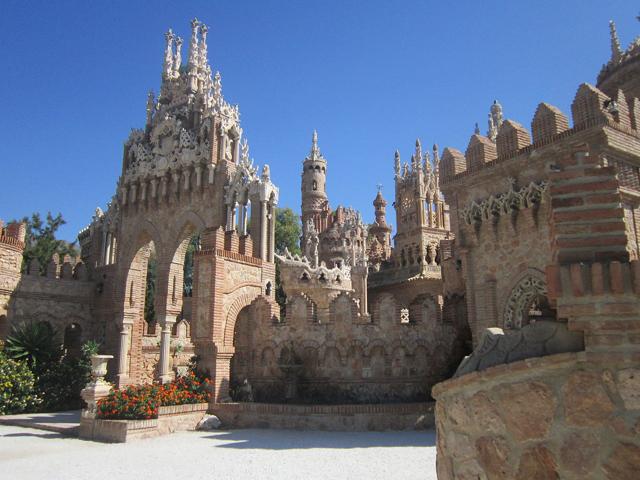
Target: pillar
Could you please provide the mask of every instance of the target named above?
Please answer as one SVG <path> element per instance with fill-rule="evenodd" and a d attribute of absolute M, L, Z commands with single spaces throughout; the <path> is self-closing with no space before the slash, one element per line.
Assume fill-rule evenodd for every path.
<path fill-rule="evenodd" d="M 231 399 L 229 391 L 230 375 L 230 369 L 231 360 L 235 351 L 234 347 L 220 347 L 216 354 L 215 366 L 213 399 L 215 403 L 229 402 Z"/>
<path fill-rule="evenodd" d="M 168 383 L 173 379 L 173 375 L 170 369 L 169 361 L 170 357 L 170 351 L 171 333 L 172 327 L 176 320 L 176 316 L 172 315 L 166 314 L 161 322 L 162 327 L 161 334 L 161 340 L 160 353 L 159 366 L 158 370 L 161 383 Z"/>
<path fill-rule="evenodd" d="M 260 204 L 261 219 L 260 224 L 260 258 L 265 261 L 267 261 L 267 246 L 268 242 L 267 238 L 268 232 L 268 218 L 267 201 L 261 201 Z"/>
<path fill-rule="evenodd" d="M 130 343 L 132 324 L 129 322 L 125 321 L 120 332 L 120 343 L 118 369 L 119 367 L 118 376 L 118 388 L 129 383 L 129 363 L 128 358 Z"/>

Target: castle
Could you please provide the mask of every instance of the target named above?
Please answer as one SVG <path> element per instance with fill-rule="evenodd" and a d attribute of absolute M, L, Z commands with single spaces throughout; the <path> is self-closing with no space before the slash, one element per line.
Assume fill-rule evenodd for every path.
<path fill-rule="evenodd" d="M 564 361 L 558 383 L 585 370 L 619 372 L 621 368 L 637 369 L 638 267 L 640 224 L 640 40 L 622 50 L 613 22 L 610 27 L 612 55 L 594 85 L 580 84 L 571 107 L 573 124 L 557 107 L 541 102 L 532 118 L 531 133 L 520 123 L 506 118 L 499 102 L 491 104 L 486 136 L 476 126 L 464 153 L 452 147 L 425 149 L 418 140 L 409 162 L 402 163 L 399 151 L 394 156 L 396 233 L 386 221 L 387 202 L 379 191 L 373 201 L 375 223 L 365 224 L 359 212 L 340 206 L 332 210 L 326 191 L 330 161 L 322 156 L 316 131 L 301 167 L 301 255 L 274 251 L 275 217 L 279 189 L 271 182 L 269 167 L 255 167 L 239 121 L 239 109 L 223 99 L 220 73 L 213 74 L 207 58 L 207 25 L 193 20 L 186 66 L 181 60 L 182 39 L 168 31 L 160 93 L 148 95 L 146 128 L 132 131 L 124 147 L 122 172 L 114 196 L 105 212 L 98 208 L 90 225 L 80 233 L 81 260 L 53 258 L 49 266 L 31 265 L 20 274 L 24 228 L 9 224 L 0 235 L 0 334 L 5 336 L 10 325 L 23 320 L 46 321 L 65 333 L 65 343 L 99 337 L 106 351 L 116 353 L 118 385 L 172 379 L 195 353 L 214 379 L 214 402 L 229 401 L 235 386 L 247 380 L 259 401 L 317 401 L 355 403 L 404 402 L 428 399 L 432 386 L 456 373 L 456 378 L 435 386 L 434 395 L 438 401 L 439 469 L 442 478 L 465 478 L 490 469 L 480 461 L 461 456 L 460 439 L 481 438 L 479 417 L 441 405 L 463 405 L 493 371 L 518 375 L 517 367 L 532 375 L 555 368 L 543 362 Z M 509 438 L 515 446 L 531 432 L 519 432 L 509 413 L 513 396 L 500 397 L 504 427 L 479 456 Z M 152 256 L 157 262 L 155 309 L 158 327 L 144 319 L 147 265 Z M 616 406 L 627 423 L 637 416 L 637 398 L 627 401 L 628 383 L 618 387 Z M 192 291 L 183 289 L 186 251 L 196 237 Z M 275 302 L 276 263 L 287 300 L 283 312 Z M 548 392 L 537 383 L 531 388 L 555 406 L 557 389 Z M 557 439 L 531 454 L 556 457 Z M 477 402 L 485 414 L 499 394 L 489 393 Z M 489 379 L 508 391 L 507 380 Z M 475 351 L 459 364 L 472 345 Z"/>

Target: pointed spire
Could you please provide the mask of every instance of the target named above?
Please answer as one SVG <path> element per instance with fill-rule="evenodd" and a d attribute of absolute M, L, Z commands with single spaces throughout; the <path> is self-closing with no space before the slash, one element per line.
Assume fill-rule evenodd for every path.
<path fill-rule="evenodd" d="M 200 22 L 195 17 L 191 22 L 191 34 L 189 51 L 188 66 L 190 70 L 198 65 L 198 33 Z"/>
<path fill-rule="evenodd" d="M 480 129 L 478 124 L 477 122 L 475 123 L 474 134 L 479 135 L 480 135 Z"/>
<path fill-rule="evenodd" d="M 221 102 L 222 100 L 222 90 L 221 77 L 220 72 L 216 71 L 213 82 L 213 92 L 214 98 L 217 102 Z"/>
<path fill-rule="evenodd" d="M 200 55 L 199 63 L 200 67 L 204 68 L 208 62 L 207 54 L 208 56 L 207 47 L 207 38 L 208 28 L 206 24 L 202 24 L 200 29 L 201 33 L 201 38 L 199 48 L 199 57 Z"/>
<path fill-rule="evenodd" d="M 318 135 L 316 130 L 314 129 L 312 136 L 312 145 L 310 153 L 310 158 L 313 159 L 317 159 L 321 157 L 321 154 L 318 145 Z"/>
<path fill-rule="evenodd" d="M 427 176 L 431 173 L 432 167 L 431 160 L 428 151 L 424 153 L 424 171 Z"/>
<path fill-rule="evenodd" d="M 395 178 L 398 178 L 400 175 L 401 167 L 401 163 L 400 154 L 398 150 L 395 151 L 394 160 L 394 166 Z"/>
<path fill-rule="evenodd" d="M 436 173 L 439 171 L 440 161 L 438 145 L 434 144 L 432 149 L 433 151 L 433 160 L 434 166 Z"/>
<path fill-rule="evenodd" d="M 151 125 L 153 117 L 155 106 L 155 99 L 153 90 L 150 90 L 147 97 L 146 113 L 147 117 L 146 118 L 146 124 L 148 128 Z"/>
<path fill-rule="evenodd" d="M 622 52 L 623 53 L 617 33 L 615 24 L 613 20 L 610 20 L 609 25 L 610 31 L 611 53 L 611 61 L 618 62 L 622 56 Z"/>
<path fill-rule="evenodd" d="M 246 140 L 246 136 L 241 144 L 241 163 L 245 164 L 249 164 L 249 147 L 247 139 Z"/>
<path fill-rule="evenodd" d="M 419 139 L 416 139 L 415 148 L 415 157 L 417 162 L 419 162 L 422 157 L 421 147 L 421 143 Z"/>
<path fill-rule="evenodd" d="M 175 41 L 176 48 L 175 49 L 175 55 L 173 61 L 173 77 L 176 78 L 179 76 L 179 70 L 181 66 L 182 62 L 181 50 L 183 43 L 183 38 L 176 36 Z"/>
<path fill-rule="evenodd" d="M 173 48 L 174 34 L 170 28 L 165 34 L 166 43 L 165 52 L 164 64 L 163 69 L 163 77 L 167 78 L 171 77 L 173 66 Z"/>

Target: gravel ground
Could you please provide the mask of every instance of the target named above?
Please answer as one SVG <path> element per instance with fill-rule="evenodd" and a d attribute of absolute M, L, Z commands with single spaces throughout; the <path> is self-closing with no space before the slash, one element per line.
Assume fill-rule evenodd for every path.
<path fill-rule="evenodd" d="M 434 431 L 420 432 L 336 432 L 269 430 L 245 430 L 202 432 L 185 432 L 123 444 L 103 444 L 79 440 L 43 431 L 11 426 L 0 426 L 0 476 L 22 480 L 35 479 L 59 480 L 116 479 L 154 480 L 199 479 L 276 479 L 280 480 L 297 479 L 309 480 L 318 479 L 418 479 L 435 480 L 435 435 Z"/>

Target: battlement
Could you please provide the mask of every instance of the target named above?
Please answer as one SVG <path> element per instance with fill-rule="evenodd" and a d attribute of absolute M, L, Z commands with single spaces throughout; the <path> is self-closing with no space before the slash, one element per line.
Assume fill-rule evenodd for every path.
<path fill-rule="evenodd" d="M 31 276 L 45 276 L 48 278 L 68 280 L 76 280 L 85 281 L 89 280 L 89 273 L 84 262 L 76 258 L 66 255 L 61 260 L 59 254 L 54 254 L 44 270 L 37 258 L 31 259 L 24 274 Z"/>
<path fill-rule="evenodd" d="M 578 87 L 572 106 L 573 127 L 569 129 L 569 120 L 558 108 L 543 102 L 538 105 L 531 124 L 531 130 L 533 134 L 533 144 L 528 131 L 523 126 L 512 120 L 505 120 L 497 129 L 495 142 L 488 136 L 481 135 L 478 130 L 472 135 L 464 156 L 464 165 L 458 150 L 446 148 L 442 158 L 441 183 L 447 185 L 487 168 L 491 168 L 511 159 L 530 154 L 537 149 L 563 140 L 580 132 L 596 126 L 612 128 L 640 139 L 638 128 L 640 117 L 640 101 L 636 97 L 629 101 L 621 89 L 612 98 L 590 84 L 584 83 Z"/>
<path fill-rule="evenodd" d="M 18 249 L 23 250 L 25 246 L 26 228 L 26 224 L 22 222 L 13 222 L 6 225 L 0 219 L 0 243 L 14 247 Z"/>

